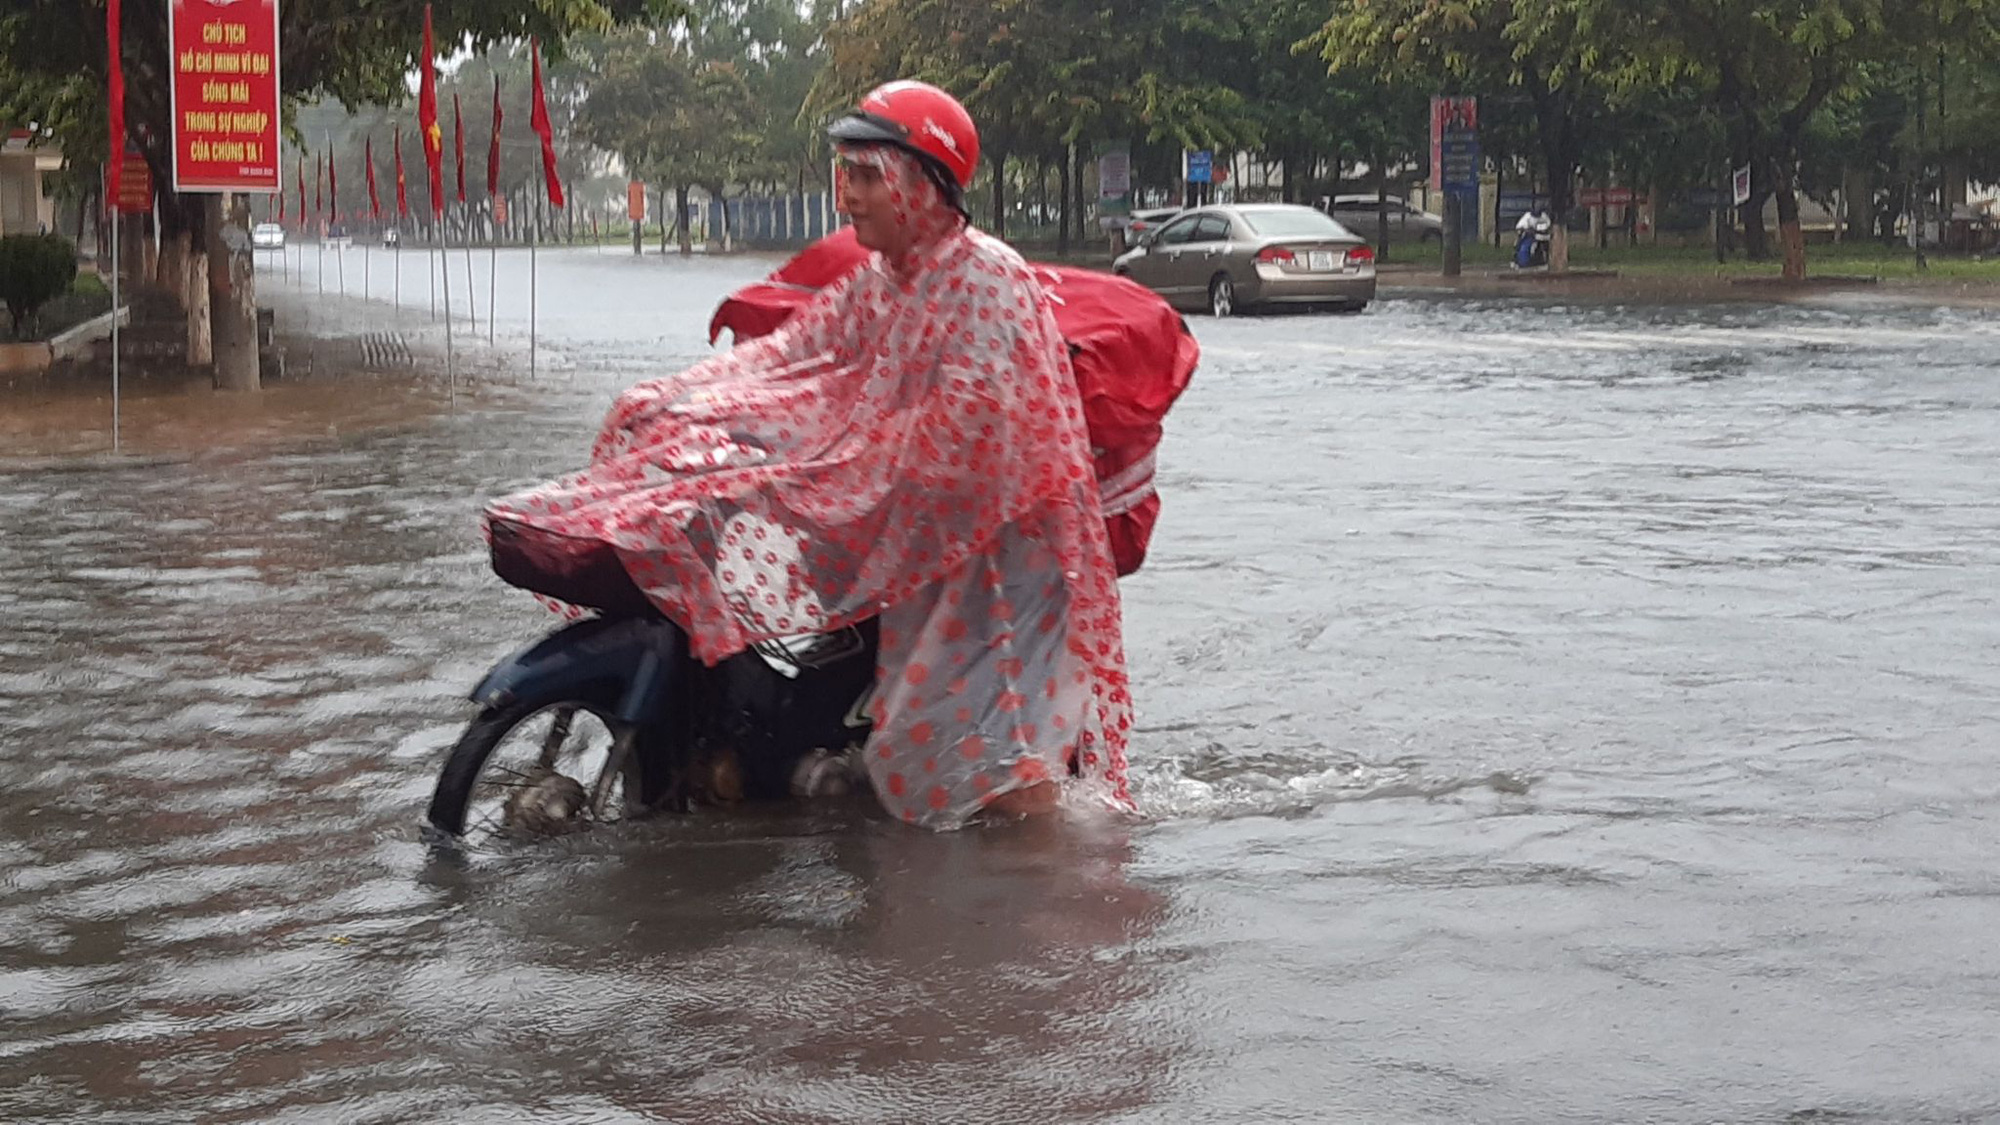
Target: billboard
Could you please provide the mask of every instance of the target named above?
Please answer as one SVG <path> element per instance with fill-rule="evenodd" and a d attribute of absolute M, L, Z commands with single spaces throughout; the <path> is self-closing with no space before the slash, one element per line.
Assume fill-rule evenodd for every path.
<path fill-rule="evenodd" d="M 1098 195 L 1098 210 L 1101 226 L 1107 229 L 1121 228 L 1128 222 L 1131 211 L 1131 157 L 1129 140 L 1099 142 L 1096 147 L 1099 186 Z"/>
<path fill-rule="evenodd" d="M 278 0 L 171 0 L 169 8 L 171 139 L 173 190 L 184 192 L 277 192 L 281 189 L 280 144 Z"/>
<path fill-rule="evenodd" d="M 1476 192 L 1479 188 L 1479 152 L 1477 138 L 1477 98 L 1436 96 L 1431 101 L 1431 184 L 1434 190 L 1449 192 Z"/>

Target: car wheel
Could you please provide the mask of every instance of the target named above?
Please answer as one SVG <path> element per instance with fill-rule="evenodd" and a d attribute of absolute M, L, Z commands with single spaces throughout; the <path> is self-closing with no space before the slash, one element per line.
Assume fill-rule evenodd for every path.
<path fill-rule="evenodd" d="M 1430 244 L 1435 244 L 1441 246 L 1444 240 L 1442 231 L 1426 231 L 1422 236 L 1422 242 Z"/>
<path fill-rule="evenodd" d="M 1214 317 L 1223 318 L 1231 316 L 1235 310 L 1234 289 L 1233 280 L 1225 273 L 1216 276 L 1211 282 L 1209 288 L 1209 311 Z"/>

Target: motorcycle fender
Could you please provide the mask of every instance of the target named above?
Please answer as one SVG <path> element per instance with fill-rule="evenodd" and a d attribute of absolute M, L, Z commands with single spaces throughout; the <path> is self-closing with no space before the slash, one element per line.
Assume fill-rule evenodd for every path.
<path fill-rule="evenodd" d="M 556 701 L 613 685 L 606 702 L 625 700 L 636 687 L 643 691 L 645 687 L 631 682 L 646 669 L 655 674 L 663 661 L 674 659 L 679 641 L 679 631 L 667 621 L 643 618 L 588 619 L 566 627 L 510 655 L 492 668 L 473 690 L 470 699 L 484 707 L 504 707 L 525 699 Z"/>

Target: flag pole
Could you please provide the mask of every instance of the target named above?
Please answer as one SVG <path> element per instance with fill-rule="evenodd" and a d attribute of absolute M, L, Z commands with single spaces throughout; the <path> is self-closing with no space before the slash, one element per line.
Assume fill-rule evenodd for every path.
<path fill-rule="evenodd" d="M 536 375 L 538 297 L 538 254 L 540 205 L 538 201 L 530 204 L 531 289 L 530 330 L 530 379 L 534 379 Z M 546 171 L 543 178 L 546 184 Z"/>
<path fill-rule="evenodd" d="M 447 348 L 447 379 L 452 402 L 455 406 L 455 360 L 452 327 L 451 302 L 449 290 L 448 255 L 448 234 L 446 225 L 439 214 L 438 232 L 439 252 L 439 268 L 443 275 L 445 323 L 445 333 Z"/>
<path fill-rule="evenodd" d="M 471 211 L 469 205 L 461 203 L 461 214 L 467 225 L 466 237 L 463 242 L 463 246 L 467 268 L 467 277 L 466 281 L 470 330 L 476 338 L 477 329 L 476 296 L 474 285 L 473 260 L 471 243 L 472 235 Z"/>
<path fill-rule="evenodd" d="M 120 334 L 119 318 L 120 284 L 120 213 L 114 200 L 109 206 L 112 241 L 112 369 L 113 453 L 120 453 L 122 444 L 121 433 Z"/>
<path fill-rule="evenodd" d="M 497 222 L 489 222 L 489 314 L 488 318 L 489 346 L 495 343 L 495 296 L 497 289 L 497 245 L 499 234 Z M 489 202 L 489 215 L 492 215 L 492 206 Z"/>

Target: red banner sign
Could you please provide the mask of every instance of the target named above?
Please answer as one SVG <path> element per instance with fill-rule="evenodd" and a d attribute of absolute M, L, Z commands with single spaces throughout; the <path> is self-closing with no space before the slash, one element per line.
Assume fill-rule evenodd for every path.
<path fill-rule="evenodd" d="M 280 190 L 278 0 L 171 0 L 169 26 L 172 55 L 172 138 L 174 190 L 186 192 L 276 192 Z"/>
<path fill-rule="evenodd" d="M 1631 205 L 1635 202 L 1635 194 L 1630 187 L 1616 187 L 1614 188 L 1585 188 L 1578 192 L 1578 205 L 1585 207 L 1609 206 L 1618 207 Z M 1642 206 L 1646 201 L 1645 196 L 1639 195 L 1636 199 Z"/>
<path fill-rule="evenodd" d="M 119 183 L 117 205 L 119 210 L 128 213 L 150 213 L 153 203 L 153 187 L 150 169 L 143 157 L 136 153 L 128 152 L 124 155 L 122 176 Z"/>

